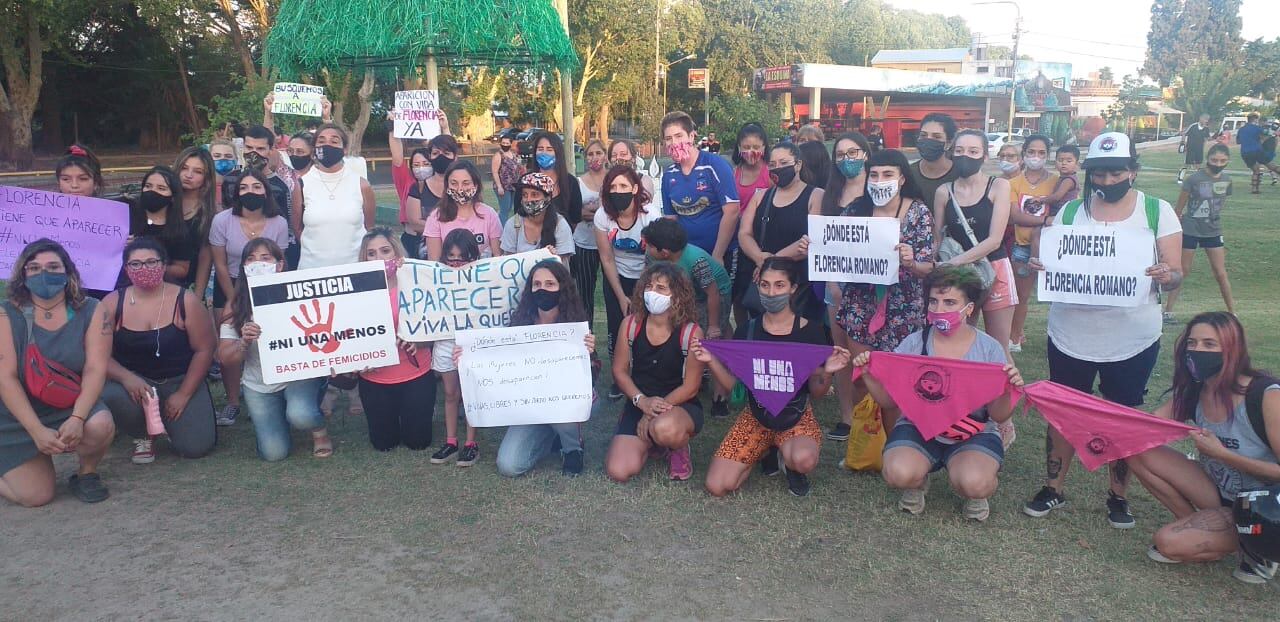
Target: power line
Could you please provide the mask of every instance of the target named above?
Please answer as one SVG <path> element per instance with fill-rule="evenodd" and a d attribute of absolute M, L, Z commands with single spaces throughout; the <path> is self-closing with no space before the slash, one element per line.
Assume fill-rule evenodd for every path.
<path fill-rule="evenodd" d="M 1091 40 L 1072 37 L 1055 33 L 1051 33 L 1040 31 L 1028 31 L 1028 33 L 1041 36 L 1048 36 L 1077 42 L 1128 48 L 1146 51 L 1147 45 L 1139 46 L 1128 44 Z"/>
<path fill-rule="evenodd" d="M 1128 63 L 1143 64 L 1146 60 L 1140 59 L 1125 58 L 1087 53 L 1068 49 L 1056 48 L 1033 42 L 1028 42 L 1028 46 L 1042 49 L 1057 52 L 1107 60 L 1120 61 Z"/>

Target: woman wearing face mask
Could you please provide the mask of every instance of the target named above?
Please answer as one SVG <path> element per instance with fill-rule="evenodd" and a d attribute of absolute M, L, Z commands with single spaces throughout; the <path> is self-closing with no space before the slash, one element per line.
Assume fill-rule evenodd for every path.
<path fill-rule="evenodd" d="M 645 226 L 662 217 L 657 208 L 649 206 L 650 196 L 643 187 L 641 178 L 633 167 L 615 166 L 606 174 L 603 187 L 608 189 L 602 200 L 602 209 L 596 212 L 594 219 L 595 234 L 605 280 L 604 289 L 609 352 L 613 354 L 617 338 L 618 328 L 625 316 L 631 312 L 630 302 L 637 280 L 645 268 L 646 251 L 642 233 Z M 622 397 L 621 391 L 615 383 L 609 391 L 610 400 Z"/>
<path fill-rule="evenodd" d="M 554 188 L 554 182 L 547 176 L 541 173 L 528 173 L 522 177 L 517 187 L 520 194 L 520 201 L 516 208 L 517 217 L 509 219 L 504 226 L 500 244 L 503 254 L 514 254 L 549 247 L 558 255 L 571 262 L 575 251 L 574 237 L 566 220 L 558 214 L 550 195 Z"/>
<path fill-rule="evenodd" d="M 53 455 L 75 453 L 79 458 L 79 467 L 68 483 L 71 493 L 85 503 L 104 501 L 109 495 L 96 470 L 114 438 L 115 427 L 110 413 L 100 399 L 112 350 L 112 315 L 108 307 L 84 296 L 77 268 L 61 245 L 45 238 L 28 244 L 15 259 L 0 317 L 0 496 L 15 504 L 33 508 L 50 503 L 56 488 Z M 21 369 L 30 343 L 37 347 L 42 358 L 80 376 L 77 388 L 65 382 L 45 382 Z M 45 364 L 44 374 L 53 374 Z"/>
<path fill-rule="evenodd" d="M 765 161 L 769 148 L 768 138 L 762 126 L 757 123 L 747 123 L 740 128 L 731 158 L 734 165 L 734 181 L 738 191 L 738 196 L 742 202 L 749 203 L 758 192 L 767 191 L 772 185 Z"/>
<path fill-rule="evenodd" d="M 1006 143 L 1001 146 L 996 155 L 996 162 L 1001 173 L 1001 178 L 1011 181 L 1022 174 L 1022 160 L 1021 155 L 1017 146 L 1011 143 Z"/>
<path fill-rule="evenodd" d="M 865 172 L 866 184 L 862 195 L 842 211 L 842 216 L 895 218 L 900 222 L 901 242 L 897 247 L 900 263 L 898 283 L 886 286 L 855 283 L 831 284 L 837 290 L 839 302 L 833 313 L 835 322 L 842 330 L 832 330 L 836 343 L 848 349 L 855 355 L 868 351 L 892 351 L 909 335 L 925 326 L 925 294 L 922 281 L 933 269 L 933 216 L 910 175 L 907 159 L 900 151 L 889 149 L 876 152 L 866 162 Z M 865 395 L 862 383 L 853 383 L 848 373 L 836 376 L 842 422 L 827 433 L 827 437 L 836 440 L 847 440 L 851 427 L 853 408 Z M 891 427 L 894 422 L 886 414 L 885 424 Z"/>
<path fill-rule="evenodd" d="M 858 132 L 851 132 L 837 137 L 833 145 L 831 158 L 836 174 L 830 175 L 824 193 L 820 210 L 813 213 L 828 216 L 838 216 L 857 199 L 863 195 L 866 182 L 866 162 L 872 152 L 868 139 Z"/>
<path fill-rule="evenodd" d="M 388 112 L 386 123 L 391 161 L 392 180 L 399 200 L 399 223 L 404 230 L 400 238 L 402 245 L 409 253 L 409 257 L 420 258 L 421 235 L 420 231 L 412 232 L 408 229 L 408 204 L 410 191 L 416 187 L 420 194 L 422 186 L 430 175 L 430 168 L 428 152 L 425 148 L 414 148 L 405 162 L 405 141 L 394 136 L 394 121 Z M 415 174 L 420 171 L 423 176 L 420 181 Z"/>
<path fill-rule="evenodd" d="M 177 194 L 181 186 L 177 175 L 168 167 L 158 166 L 153 168 L 143 176 L 142 191 L 130 210 L 130 223 L 131 237 L 135 238 L 145 236 L 153 238 L 165 246 L 167 258 L 164 280 L 173 283 L 182 283 L 186 281 L 199 248 L 192 245 L 187 224 L 183 217 L 181 200 Z M 122 271 L 116 287 L 124 287 L 130 282 Z"/>
<path fill-rule="evenodd" d="M 516 148 L 514 139 L 509 136 L 503 136 L 499 141 L 499 149 L 494 154 L 491 160 L 491 175 L 495 182 L 495 188 L 499 201 L 499 213 L 504 223 L 511 216 L 516 199 L 516 186 L 520 177 L 525 173 L 524 165 Z"/>
<path fill-rule="evenodd" d="M 614 380 L 627 399 L 605 459 L 606 474 L 614 481 L 625 483 L 640 472 L 653 448 L 667 452 L 670 479 L 687 481 L 693 472 L 688 443 L 702 428 L 703 416 L 698 396 L 704 364 L 687 354 L 693 340 L 701 338 L 692 286 L 681 268 L 668 262 L 660 262 L 647 267 L 640 277 L 632 301 L 633 314 L 623 320 L 622 329 L 626 337 L 617 343 L 612 365 Z"/>
<path fill-rule="evenodd" d="M 131 457 L 133 464 L 148 464 L 155 460 L 153 437 L 147 433 L 144 413 L 149 400 L 157 399 L 168 442 L 176 454 L 185 458 L 200 458 L 211 452 L 216 442 L 214 404 L 204 380 L 212 363 L 217 340 L 208 311 L 196 296 L 189 295 L 184 288 L 164 281 L 168 253 L 163 244 L 149 237 L 137 237 L 124 250 L 125 271 L 130 285 L 108 295 L 101 303 L 115 310 L 112 355 L 107 374 L 108 380 L 102 395 L 118 427 L 133 439 L 134 447 Z"/>
<path fill-rule="evenodd" d="M 554 449 L 554 443 L 558 439 L 562 462 L 562 474 L 576 476 L 582 472 L 584 455 L 580 422 L 555 424 L 517 425 L 508 427 L 498 449 L 496 464 L 499 473 L 508 477 L 517 477 L 531 470 L 540 460 Z M 573 281 L 568 271 L 560 261 L 544 260 L 532 268 L 509 322 L 509 326 L 546 325 L 560 323 L 591 322 L 582 306 Z M 589 333 L 585 337 L 585 344 L 593 360 L 593 370 L 599 365 L 594 356 L 594 336 Z M 462 349 L 456 349 L 457 355 L 462 356 Z"/>
<path fill-rule="evenodd" d="M 222 138 L 214 138 L 209 145 L 209 152 L 214 163 L 216 198 L 219 211 L 229 207 L 229 196 L 235 194 L 227 191 L 225 185 L 229 183 L 229 178 L 233 177 L 240 169 L 235 145 L 230 139 Z"/>
<path fill-rule="evenodd" d="M 1280 479 L 1280 382 L 1252 367 L 1243 327 L 1232 313 L 1208 312 L 1193 317 L 1175 343 L 1172 399 L 1156 409 L 1154 415 L 1189 423 L 1201 428 L 1191 433 L 1198 455 L 1198 460 L 1173 447 L 1161 446 L 1126 459 L 1142 485 L 1174 515 L 1175 521 L 1158 529 L 1147 556 L 1163 564 L 1216 561 L 1238 551 L 1239 542 L 1233 526 L 1232 506 L 1239 491 L 1271 485 Z M 1256 584 L 1265 582 L 1244 556 L 1232 576 L 1246 583 Z"/>
<path fill-rule="evenodd" d="M 502 224 L 496 210 L 479 200 L 482 190 L 480 174 L 474 164 L 465 160 L 454 163 L 443 175 L 446 186 L 446 195 L 428 216 L 424 226 L 424 236 L 428 260 L 442 261 L 443 241 L 453 230 L 464 229 L 472 233 L 480 250 L 480 258 L 501 255 Z"/>
<path fill-rule="evenodd" d="M 359 398 L 362 403 L 371 443 L 376 450 L 386 452 L 402 444 L 411 450 L 418 451 L 429 448 L 432 441 L 432 422 L 436 401 L 436 380 L 431 373 L 432 348 L 429 343 L 412 343 L 397 339 L 399 360 L 394 365 L 366 370 L 359 374 Z M 389 298 L 394 321 L 398 321 L 399 312 L 397 271 L 405 257 L 405 252 L 389 228 L 377 227 L 363 237 L 358 261 L 382 261 L 386 268 Z"/>
<path fill-rule="evenodd" d="M 1005 393 L 932 439 L 926 441 L 910 418 L 899 416 L 898 406 L 869 368 L 870 351 L 856 355 L 852 365 L 864 368 L 863 378 L 871 395 L 886 413 L 893 413 L 886 421 L 895 420 L 884 447 L 882 475 L 889 486 L 903 491 L 898 507 L 914 516 L 924 511 L 929 474 L 944 467 L 947 471 L 952 489 L 965 500 L 963 512 L 967 519 L 984 522 L 990 515 L 988 499 L 995 493 L 1005 449 L 995 424 L 1011 418 L 1015 402 L 1009 391 L 1024 384 L 1018 369 L 1008 362 L 1004 346 L 985 333 L 973 327 L 967 318 L 975 312 L 983 293 L 980 279 L 973 268 L 966 266 L 943 266 L 926 276 L 924 287 L 928 294 L 928 323 L 923 330 L 914 332 L 901 341 L 894 352 L 1003 365 L 1009 381 Z"/>
<path fill-rule="evenodd" d="M 1049 373 L 1051 381 L 1088 393 L 1093 392 L 1096 377 L 1101 397 L 1125 406 L 1138 407 L 1143 403 L 1147 385 L 1158 357 L 1162 327 L 1161 308 L 1155 287 L 1138 306 L 1111 306 L 1051 302 L 1047 320 Z M 1083 200 L 1069 202 L 1053 219 L 1054 226 L 1093 225 L 1124 227 L 1154 234 L 1153 264 L 1144 271 L 1164 292 L 1176 288 L 1181 281 L 1181 228 L 1176 214 L 1168 203 L 1134 189 L 1131 183 L 1138 166 L 1137 154 L 1127 135 L 1109 131 L 1093 139 L 1084 163 L 1086 174 Z M 1046 485 L 1022 508 L 1028 516 L 1043 517 L 1066 502 L 1062 486 L 1075 449 L 1051 426 L 1046 435 Z M 1106 502 L 1108 522 L 1117 529 L 1131 528 L 1136 524 L 1124 496 L 1130 474 L 1125 461 L 1110 464 L 1110 494 Z M 1038 270 L 1043 267 L 1034 255 L 1030 265 Z"/>
<path fill-rule="evenodd" d="M 337 265 L 348 263 L 358 253 L 360 242 L 368 229 L 373 227 L 376 208 L 373 190 L 369 182 L 343 162 L 348 135 L 341 127 L 326 123 L 316 134 L 315 160 L 312 169 L 301 178 L 299 187 L 294 190 L 293 203 L 297 208 L 292 215 L 295 220 L 294 229 L 300 232 L 301 254 L 297 268 L 304 269 Z"/>
<path fill-rule="evenodd" d="M 1017 300 L 1011 326 L 1010 353 L 1021 352 L 1024 335 L 1024 327 L 1030 299 L 1036 276 L 1028 265 L 1031 252 L 1031 243 L 1037 227 L 1043 226 L 1050 197 L 1060 177 L 1048 168 L 1051 142 L 1047 136 L 1036 134 L 1026 138 L 1022 146 L 1021 159 L 1024 171 L 1010 180 L 1011 195 L 1010 220 L 1013 226 L 1013 243 L 1010 256 L 1015 276 Z"/>
<path fill-rule="evenodd" d="M 430 459 L 431 464 L 443 464 L 455 458 L 459 467 L 471 467 L 478 459 L 479 451 L 474 428 L 467 422 L 465 443 L 460 450 L 457 435 L 458 420 L 462 399 L 459 376 L 454 356 L 455 342 L 452 338 L 432 342 L 432 367 L 440 377 L 444 392 L 444 412 L 446 440 Z M 481 258 L 481 247 L 476 242 L 476 236 L 468 229 L 458 228 L 452 230 L 444 237 L 438 259 L 432 260 L 440 261 L 452 268 L 460 268 Z"/>
<path fill-rule="evenodd" d="M 563 142 L 558 135 L 544 132 L 534 136 L 534 161 L 538 172 L 548 176 L 555 182 L 552 200 L 558 212 L 565 217 L 572 229 L 583 220 L 584 206 L 581 188 L 577 180 L 569 171 L 569 167 L 573 162 L 566 159 Z"/>
<path fill-rule="evenodd" d="M 576 250 L 570 262 L 570 269 L 575 278 L 577 289 L 581 294 L 588 317 L 594 317 L 594 301 L 598 274 L 600 270 L 600 259 L 595 237 L 594 216 L 600 207 L 604 190 L 603 181 L 608 169 L 608 161 L 605 143 L 598 139 L 592 139 L 586 146 L 584 152 L 587 169 L 586 173 L 578 177 L 583 203 L 583 219 L 573 228 L 573 239 Z"/>
<path fill-rule="evenodd" d="M 978 302 L 986 332 L 1007 348 L 1014 309 L 1018 301 L 1012 268 L 1002 242 L 1009 218 L 1011 193 L 1008 181 L 981 173 L 987 150 L 986 135 L 979 130 L 965 129 L 956 134 L 951 158 L 955 181 L 939 186 L 933 198 L 935 245 L 940 245 L 944 236 L 956 241 L 965 252 L 941 262 L 940 265 L 968 265 L 987 258 L 995 272 L 995 278 L 988 289 L 985 300 Z"/>
<path fill-rule="evenodd" d="M 1225 248 L 1222 235 L 1221 214 L 1227 197 L 1231 195 L 1232 185 L 1230 177 L 1222 175 L 1231 156 L 1228 146 L 1219 143 L 1210 147 L 1204 170 L 1193 172 L 1183 183 L 1176 210 L 1182 218 L 1183 236 L 1182 263 L 1185 277 L 1190 271 L 1197 247 L 1204 249 L 1228 313 L 1234 313 L 1234 300 L 1225 265 Z M 1181 288 L 1168 292 L 1164 308 L 1164 322 L 1173 322 L 1173 309 Z"/>
<path fill-rule="evenodd" d="M 416 258 L 426 258 L 426 253 L 422 233 L 425 227 L 426 221 L 439 205 L 446 195 L 445 173 L 457 160 L 457 154 L 460 148 L 453 136 L 441 134 L 427 142 L 424 162 L 416 150 L 413 157 L 416 162 L 412 164 L 412 172 L 416 182 L 408 191 L 405 214 L 406 220 L 405 235 L 415 235 L 419 238 L 411 245 L 405 244 L 406 251 L 417 249 Z"/>
<path fill-rule="evenodd" d="M 706 477 L 706 488 L 713 496 L 722 497 L 740 488 L 749 476 L 752 465 L 760 461 L 765 475 L 775 475 L 784 463 L 789 491 L 796 496 L 806 496 L 810 489 L 807 474 L 817 467 L 822 435 L 809 400 L 826 394 L 837 372 L 848 367 L 850 360 L 849 350 L 836 346 L 821 368 L 817 369 L 776 417 L 767 412 L 748 391 L 748 403 L 716 452 Z M 831 344 L 820 322 L 803 318 L 792 309 L 791 301 L 802 283 L 803 263 L 771 256 L 762 264 L 758 282 L 764 314 L 738 327 L 733 339 L 763 342 L 760 348 L 767 349 L 767 341 L 827 345 Z M 692 357 L 710 367 L 712 375 L 723 390 L 730 391 L 738 379 L 696 339 L 690 349 Z"/>
<path fill-rule="evenodd" d="M 319 407 L 317 398 L 325 379 L 315 378 L 268 385 L 263 380 L 259 350 L 262 341 L 285 337 L 281 335 L 262 334 L 262 328 L 253 319 L 247 279 L 237 279 L 234 295 L 221 325 L 218 357 L 225 367 L 239 367 L 243 369 L 242 386 L 244 402 L 253 423 L 258 455 L 264 461 L 280 461 L 288 457 L 291 447 L 290 428 L 310 432 L 313 442 L 312 457 L 327 458 L 333 456 L 334 446 L 325 426 L 325 419 Z M 240 264 L 245 275 L 266 275 L 284 271 L 286 266 L 284 253 L 276 242 L 259 236 L 249 241 L 240 256 Z"/>
<path fill-rule="evenodd" d="M 637 170 L 637 150 L 635 144 L 627 139 L 617 139 L 610 144 L 608 165 L 609 169 L 619 166 L 635 170 L 639 173 L 642 186 L 656 204 L 656 197 L 653 180 L 646 172 Z M 607 189 L 607 185 L 602 183 L 602 189 Z"/>
<path fill-rule="evenodd" d="M 946 113 L 929 113 L 921 120 L 916 140 L 916 147 L 921 158 L 913 163 L 911 171 L 913 179 L 927 200 L 932 201 L 938 188 L 956 179 L 957 175 L 948 148 L 956 137 L 957 129 L 955 121 Z M 983 137 L 985 151 L 985 133 Z"/>
<path fill-rule="evenodd" d="M 188 274 L 179 284 L 185 287 L 195 286 L 193 290 L 202 301 L 211 275 L 212 257 L 208 242 L 208 234 L 212 219 L 217 209 L 213 162 L 207 151 L 200 147 L 190 147 L 183 150 L 175 160 L 174 169 L 177 173 L 181 187 L 180 202 L 182 217 L 187 229 L 187 239 L 191 249 L 197 249 L 195 262 Z"/>

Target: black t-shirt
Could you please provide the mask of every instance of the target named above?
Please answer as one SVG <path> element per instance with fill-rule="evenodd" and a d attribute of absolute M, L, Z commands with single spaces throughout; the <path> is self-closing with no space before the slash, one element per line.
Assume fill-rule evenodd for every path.
<path fill-rule="evenodd" d="M 420 191 L 418 183 L 413 183 L 406 196 L 415 198 L 419 200 L 421 209 L 421 215 L 424 221 L 435 208 L 442 198 L 434 194 L 429 187 L 423 184 Z"/>
<path fill-rule="evenodd" d="M 1199 152 L 1203 150 L 1205 142 L 1209 133 L 1208 129 L 1197 123 L 1186 129 L 1186 140 L 1187 150 Z"/>
<path fill-rule="evenodd" d="M 754 319 L 737 327 L 733 339 L 767 342 L 805 343 L 815 345 L 831 345 L 831 341 L 821 322 L 810 320 L 800 327 L 801 318 L 797 314 L 796 323 L 789 334 L 783 335 L 770 334 L 764 329 L 761 318 Z M 779 431 L 789 429 L 799 422 L 809 401 L 808 382 L 799 386 L 796 394 L 777 417 L 773 417 L 760 405 L 752 394 L 748 391 L 748 404 L 753 415 L 762 426 Z"/>

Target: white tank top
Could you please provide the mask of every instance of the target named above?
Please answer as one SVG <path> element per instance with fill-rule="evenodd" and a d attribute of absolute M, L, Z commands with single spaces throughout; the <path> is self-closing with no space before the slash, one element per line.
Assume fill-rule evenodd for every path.
<path fill-rule="evenodd" d="M 302 178 L 304 208 L 299 269 L 322 267 L 356 262 L 361 239 L 365 235 L 363 201 L 359 174 L 346 166 L 334 173 L 326 173 L 313 166 Z"/>

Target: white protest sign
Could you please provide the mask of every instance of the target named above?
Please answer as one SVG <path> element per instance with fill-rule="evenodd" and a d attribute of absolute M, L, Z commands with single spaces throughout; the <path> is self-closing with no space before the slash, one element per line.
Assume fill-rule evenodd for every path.
<path fill-rule="evenodd" d="M 410 91 L 396 91 L 395 96 L 395 107 L 393 113 L 394 137 L 399 138 L 427 140 L 441 134 L 440 115 L 437 90 L 412 90 Z"/>
<path fill-rule="evenodd" d="M 808 220 L 809 245 L 808 249 L 809 277 L 811 281 L 864 283 L 886 285 L 898 283 L 899 278 L 899 256 L 895 247 L 900 241 L 900 223 L 897 218 L 881 217 L 823 216 L 809 215 Z"/>
<path fill-rule="evenodd" d="M 590 357 L 583 340 L 589 329 L 587 322 L 522 326 L 458 331 L 455 342 L 462 351 L 458 369 L 468 424 L 474 427 L 493 427 L 514 425 L 582 422 L 589 419 L 593 392 Z"/>
<path fill-rule="evenodd" d="M 274 84 L 272 110 L 272 114 L 286 114 L 316 117 L 322 117 L 322 100 L 324 96 L 324 87 L 296 83 L 280 82 Z"/>
<path fill-rule="evenodd" d="M 407 342 L 435 341 L 454 338 L 456 330 L 505 327 L 531 269 L 539 261 L 555 258 L 554 254 L 543 248 L 528 252 L 480 260 L 456 269 L 439 262 L 406 259 L 397 272 L 399 315 L 397 334 Z"/>
<path fill-rule="evenodd" d="M 1094 225 L 1066 226 L 1059 225 L 1043 228 L 1040 251 L 1044 271 L 1039 280 L 1038 299 L 1043 302 L 1059 302 L 1088 305 L 1111 306 L 1135 306 L 1155 302 L 1151 278 L 1143 273 L 1154 263 L 1154 234 L 1148 229 Z"/>
<path fill-rule="evenodd" d="M 379 260 L 351 264 L 248 277 L 254 322 L 261 326 L 262 334 L 257 343 L 263 380 L 271 384 L 330 375 L 331 370 L 336 373 L 346 373 L 396 364 L 399 358 L 384 263 Z"/>

